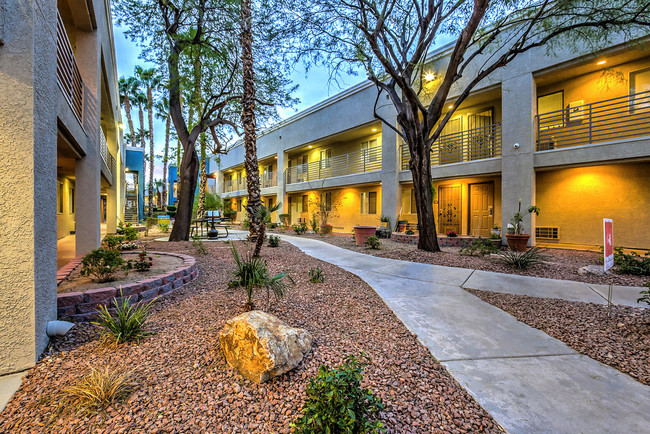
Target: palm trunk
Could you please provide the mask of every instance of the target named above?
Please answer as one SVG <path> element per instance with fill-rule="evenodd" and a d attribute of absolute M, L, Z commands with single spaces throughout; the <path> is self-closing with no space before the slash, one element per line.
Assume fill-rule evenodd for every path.
<path fill-rule="evenodd" d="M 134 147 L 136 144 L 136 140 L 135 131 L 132 118 L 131 109 L 131 105 L 130 100 L 127 94 L 125 94 L 124 97 L 124 107 L 127 119 L 130 134 L 131 134 L 132 143 L 131 143 Z"/>
<path fill-rule="evenodd" d="M 139 112 L 140 130 L 140 143 L 143 150 L 146 146 L 145 136 L 144 123 L 144 115 L 143 108 L 140 104 L 139 108 Z"/>
<path fill-rule="evenodd" d="M 253 41 L 251 29 L 252 22 L 251 11 L 251 0 L 243 0 L 241 4 L 241 29 L 240 42 L 242 50 L 243 85 L 242 108 L 241 120 L 244 130 L 245 158 L 244 166 L 246 171 L 248 194 L 248 202 L 246 208 L 249 214 L 250 224 L 249 234 L 252 240 L 261 235 L 260 230 L 261 223 L 258 218 L 256 212 L 261 204 L 259 169 L 256 148 L 256 141 L 255 90 L 252 47 Z"/>
<path fill-rule="evenodd" d="M 147 86 L 147 106 L 149 126 L 150 152 L 150 156 L 149 177 L 150 181 L 148 193 L 149 197 L 149 205 L 148 216 L 153 216 L 153 210 L 154 186 L 154 162 L 155 158 L 154 151 L 154 143 L 153 120 L 153 101 L 152 90 L 150 86 Z"/>
<path fill-rule="evenodd" d="M 162 197 L 162 201 L 163 213 L 166 214 L 167 212 L 168 193 L 167 184 L 167 168 L 169 157 L 169 142 L 170 136 L 171 118 L 168 114 L 166 122 L 165 137 L 165 142 L 163 158 L 163 174 Z"/>

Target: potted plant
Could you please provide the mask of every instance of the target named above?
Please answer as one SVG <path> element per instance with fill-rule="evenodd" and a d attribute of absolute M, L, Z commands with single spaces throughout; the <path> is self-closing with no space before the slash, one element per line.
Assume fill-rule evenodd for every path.
<path fill-rule="evenodd" d="M 500 227 L 496 224 L 495 223 L 493 227 L 491 230 L 491 235 L 495 235 L 500 238 L 501 234 L 501 232 Z"/>
<path fill-rule="evenodd" d="M 523 224 L 523 219 L 526 214 L 531 214 L 539 215 L 539 208 L 533 205 L 529 206 L 525 215 L 521 213 L 521 200 L 519 200 L 518 212 L 516 212 L 507 227 L 506 237 L 508 245 L 512 251 L 522 252 L 526 250 L 528 241 L 530 237 L 530 234 L 524 234 L 525 230 Z"/>
<path fill-rule="evenodd" d="M 447 238 L 448 237 L 457 237 L 457 233 L 455 231 L 451 230 L 446 233 Z"/>
<path fill-rule="evenodd" d="M 366 239 L 371 236 L 375 235 L 377 228 L 376 226 L 356 225 L 358 226 L 354 226 L 355 241 L 357 246 L 364 246 Z"/>
<path fill-rule="evenodd" d="M 408 221 L 406 220 L 399 220 L 398 222 L 397 231 L 400 232 L 404 232 L 408 223 Z"/>

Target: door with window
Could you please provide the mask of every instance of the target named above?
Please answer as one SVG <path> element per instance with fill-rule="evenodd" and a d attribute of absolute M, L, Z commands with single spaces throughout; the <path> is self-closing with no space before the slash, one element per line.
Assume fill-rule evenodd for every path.
<path fill-rule="evenodd" d="M 370 171 L 377 170 L 381 169 L 381 164 L 380 160 L 381 152 L 377 138 L 372 140 L 361 142 L 362 165 L 363 163 L 362 171 L 365 172 Z"/>
<path fill-rule="evenodd" d="M 474 160 L 478 159 L 489 158 L 493 156 L 493 144 L 494 132 L 491 127 L 493 123 L 492 109 L 478 113 L 469 115 L 468 118 L 468 130 L 467 138 L 468 142 L 469 160 Z"/>
<path fill-rule="evenodd" d="M 439 145 L 439 164 L 448 164 L 462 161 L 462 116 L 449 120 L 443 129 L 441 134 L 437 141 Z"/>
<path fill-rule="evenodd" d="M 489 237 L 491 229 L 494 223 L 494 185 L 491 181 L 490 183 L 470 184 L 469 188 L 470 202 L 470 235 L 474 236 Z"/>
<path fill-rule="evenodd" d="M 440 233 L 446 233 L 453 230 L 456 234 L 460 234 L 461 230 L 461 185 L 455 186 L 440 186 L 438 196 L 438 217 L 440 229 Z"/>

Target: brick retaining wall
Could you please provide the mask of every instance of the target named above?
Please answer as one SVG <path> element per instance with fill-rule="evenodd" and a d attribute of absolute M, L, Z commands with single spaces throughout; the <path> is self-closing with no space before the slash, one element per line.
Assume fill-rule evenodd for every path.
<path fill-rule="evenodd" d="M 134 282 L 121 285 L 122 294 L 131 298 L 133 302 L 149 301 L 159 296 L 167 294 L 183 286 L 198 277 L 198 269 L 195 260 L 192 256 L 174 253 L 149 251 L 148 254 L 155 255 L 166 255 L 181 258 L 184 262 L 182 266 L 169 272 Z M 72 292 L 57 294 L 57 309 L 59 318 L 74 321 L 88 321 L 94 318 L 96 309 L 101 305 L 110 305 L 113 298 L 119 295 L 120 286 L 108 286 L 80 292 Z"/>

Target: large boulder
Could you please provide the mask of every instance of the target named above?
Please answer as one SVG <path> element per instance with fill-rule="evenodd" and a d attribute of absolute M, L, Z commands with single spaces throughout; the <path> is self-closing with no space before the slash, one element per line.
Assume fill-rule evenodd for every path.
<path fill-rule="evenodd" d="M 605 272 L 603 266 L 593 265 L 589 265 L 581 267 L 580 267 L 577 272 L 581 275 L 594 275 L 601 276 L 609 273 Z"/>
<path fill-rule="evenodd" d="M 297 366 L 306 354 L 310 351 L 312 344 L 312 337 L 306 330 L 290 327 L 274 316 L 258 310 L 254 310 L 238 316 L 228 321 L 220 333 L 220 341 L 222 350 L 228 364 L 239 371 L 246 378 L 257 383 L 262 383 L 289 371 Z"/>

